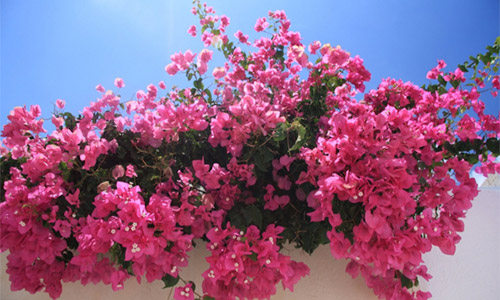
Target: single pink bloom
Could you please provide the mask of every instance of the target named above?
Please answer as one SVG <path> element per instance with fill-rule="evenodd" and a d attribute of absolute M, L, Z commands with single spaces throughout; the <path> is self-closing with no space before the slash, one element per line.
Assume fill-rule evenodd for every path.
<path fill-rule="evenodd" d="M 60 233 L 63 238 L 68 238 L 71 234 L 71 225 L 68 221 L 64 220 L 56 220 L 54 227 L 55 230 Z"/>
<path fill-rule="evenodd" d="M 192 51 L 191 50 L 187 50 L 184 54 L 184 58 L 185 60 L 188 64 L 192 63 L 196 55 L 197 54 L 192 53 Z"/>
<path fill-rule="evenodd" d="M 57 128 L 61 127 L 64 123 L 64 119 L 62 117 L 58 117 L 52 116 L 52 122 L 56 128 Z"/>
<path fill-rule="evenodd" d="M 172 75 L 172 76 L 176 74 L 179 70 L 178 66 L 174 63 L 173 62 L 169 64 L 165 67 L 165 71 L 169 74 Z"/>
<path fill-rule="evenodd" d="M 125 176 L 126 174 L 126 176 L 131 178 L 133 177 L 137 177 L 137 175 L 135 171 L 134 166 L 129 164 L 128 166 L 127 164 L 126 171 Z"/>
<path fill-rule="evenodd" d="M 195 172 L 195 176 L 201 179 L 207 174 L 210 169 L 210 167 L 209 165 L 204 163 L 204 158 L 201 159 L 203 160 L 193 160 L 192 163 L 193 168 Z"/>
<path fill-rule="evenodd" d="M 196 27 L 197 26 L 194 25 L 190 26 L 187 32 L 191 35 L 191 36 L 196 37 L 197 33 L 196 32 Z"/>
<path fill-rule="evenodd" d="M 175 288 L 174 297 L 175 300 L 194 300 L 194 292 L 192 288 L 192 284 L 190 283 L 188 283 L 184 286 Z"/>
<path fill-rule="evenodd" d="M 208 63 L 212 58 L 213 51 L 207 49 L 203 49 L 200 53 L 198 57 L 198 63 Z"/>
<path fill-rule="evenodd" d="M 248 35 L 244 35 L 239 29 L 234 35 L 241 43 L 248 44 Z"/>
<path fill-rule="evenodd" d="M 296 159 L 287 155 L 285 155 L 281 157 L 279 161 L 281 165 L 283 165 L 289 172 L 289 170 L 291 163 Z"/>
<path fill-rule="evenodd" d="M 493 77 L 492 83 L 493 87 L 500 90 L 500 76 L 498 75 L 497 75 Z"/>
<path fill-rule="evenodd" d="M 96 90 L 102 93 L 106 92 L 105 91 L 104 87 L 100 84 L 99 83 L 96 87 Z"/>
<path fill-rule="evenodd" d="M 197 68 L 198 72 L 202 75 L 205 74 L 208 68 L 208 65 L 205 63 L 202 62 L 198 64 L 198 70 Z"/>
<path fill-rule="evenodd" d="M 217 67 L 213 69 L 212 75 L 213 75 L 215 79 L 219 79 L 225 76 L 226 72 L 225 74 L 225 69 L 222 67 Z"/>
<path fill-rule="evenodd" d="M 112 174 L 113 178 L 117 179 L 124 176 L 125 175 L 125 171 L 123 167 L 124 166 L 118 165 L 113 169 Z"/>
<path fill-rule="evenodd" d="M 269 23 L 267 22 L 265 17 L 258 19 L 255 25 L 254 29 L 258 32 L 260 32 L 266 29 L 269 25 Z"/>
<path fill-rule="evenodd" d="M 8 155 L 6 154 L 10 152 L 6 149 L 6 148 L 1 145 L 0 146 L 0 154 L 1 156 Z"/>
<path fill-rule="evenodd" d="M 223 14 L 220 18 L 221 25 L 222 27 L 226 27 L 228 26 L 230 22 L 230 18 L 224 15 Z"/>
<path fill-rule="evenodd" d="M 321 42 L 317 41 L 314 41 L 313 43 L 309 45 L 308 49 L 311 54 L 316 54 L 316 51 L 321 48 Z"/>
<path fill-rule="evenodd" d="M 438 69 L 442 69 L 446 67 L 447 65 L 444 60 L 438 60 Z"/>
<path fill-rule="evenodd" d="M 144 99 L 146 96 L 146 92 L 145 94 L 144 90 L 138 90 L 136 93 L 136 98 L 139 99 Z"/>
<path fill-rule="evenodd" d="M 80 190 L 78 187 L 75 192 L 73 194 L 69 194 L 66 196 L 66 200 L 69 204 L 74 205 L 76 205 L 78 208 L 80 203 L 79 198 Z"/>
<path fill-rule="evenodd" d="M 123 88 L 125 85 L 122 78 L 116 78 L 114 82 L 115 86 L 119 88 Z"/>
<path fill-rule="evenodd" d="M 162 81 L 160 81 L 158 85 L 161 89 L 166 89 L 166 86 L 164 82 Z"/>
<path fill-rule="evenodd" d="M 124 288 L 124 281 L 129 277 L 128 273 L 124 270 L 122 269 L 118 269 L 120 270 L 114 270 L 111 274 L 110 279 L 113 291 L 116 291 Z"/>
<path fill-rule="evenodd" d="M 64 108 L 66 103 L 65 102 L 65 101 L 61 99 L 57 99 L 56 101 L 56 105 L 59 109 L 63 109 Z"/>
<path fill-rule="evenodd" d="M 205 31 L 202 35 L 202 40 L 204 44 L 205 47 L 207 47 L 211 45 L 214 38 L 214 36 L 211 32 L 207 31 Z"/>

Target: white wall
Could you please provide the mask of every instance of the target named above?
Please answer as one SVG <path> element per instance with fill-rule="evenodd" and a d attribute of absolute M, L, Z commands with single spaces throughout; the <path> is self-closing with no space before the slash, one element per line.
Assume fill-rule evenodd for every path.
<path fill-rule="evenodd" d="M 490 300 L 500 300 L 500 188 L 484 188 L 474 201 L 474 205 L 469 212 L 465 221 L 465 232 L 454 256 L 446 256 L 436 249 L 424 257 L 430 272 L 434 277 L 430 282 L 421 282 L 421 288 L 432 292 L 435 300 L 469 300 L 473 299 Z M 295 287 L 295 293 L 282 292 L 280 284 L 278 288 L 279 292 L 272 300 L 312 300 L 316 299 L 343 300 L 373 300 L 377 299 L 361 278 L 354 280 L 344 271 L 346 263 L 342 261 L 335 261 L 331 256 L 327 245 L 317 250 L 312 257 L 295 249 L 284 250 L 294 259 L 305 262 L 311 269 L 311 275 L 301 280 Z M 126 282 L 124 290 L 113 292 L 110 286 L 88 284 L 85 288 L 78 283 L 63 284 L 62 300 L 80 299 L 118 299 L 122 300 L 143 299 L 168 299 L 169 289 L 163 290 L 161 282 L 140 285 L 133 279 Z M 8 276 L 5 272 L 6 254 L 0 255 L 0 300 L 34 300 L 51 299 L 44 293 L 33 295 L 26 292 L 10 292 Z M 207 268 L 203 249 L 195 249 L 190 260 L 190 268 L 183 272 L 182 277 L 193 279 L 200 288 L 200 273 Z"/>
<path fill-rule="evenodd" d="M 473 206 L 468 213 L 465 220 L 465 230 L 462 234 L 462 239 L 457 247 L 455 255 L 451 256 L 443 255 L 438 249 L 434 249 L 424 257 L 430 272 L 434 277 L 423 285 L 423 289 L 431 291 L 433 295 L 432 299 L 441 300 L 453 299 L 458 300 L 470 300 L 474 299 L 489 300 L 500 300 L 500 188 L 496 188 L 484 188 L 473 202 Z"/>

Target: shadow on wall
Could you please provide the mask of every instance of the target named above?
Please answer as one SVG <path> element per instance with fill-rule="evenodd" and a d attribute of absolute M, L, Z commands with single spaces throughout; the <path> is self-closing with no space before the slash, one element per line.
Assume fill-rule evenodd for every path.
<path fill-rule="evenodd" d="M 445 256 L 437 248 L 423 257 L 433 277 L 430 282 L 421 282 L 421 288 L 433 292 L 433 300 L 444 300 L 497 299 L 500 294 L 500 187 L 493 185 L 483 189 L 474 201 L 474 206 L 468 213 L 462 239 L 454 256 Z M 319 247 L 312 257 L 290 246 L 282 252 L 291 256 L 294 260 L 305 262 L 311 269 L 311 274 L 297 283 L 294 292 L 283 291 L 279 283 L 277 295 L 270 298 L 274 300 L 312 300 L 316 299 L 341 300 L 374 300 L 378 298 L 365 286 L 364 280 L 358 277 L 354 281 L 345 271 L 346 261 L 336 261 L 331 257 L 329 246 Z M 83 286 L 79 283 L 67 283 L 63 285 L 62 300 L 81 299 L 105 300 L 168 299 L 170 289 L 162 289 L 163 283 L 159 281 L 149 284 L 144 280 L 140 286 L 135 279 L 130 279 L 126 282 L 124 290 L 113 292 L 110 286 L 100 284 Z M 11 292 L 8 276 L 5 271 L 7 253 L 3 253 L 0 257 L 1 272 L 0 300 L 34 300 L 51 299 L 44 292 L 32 295 L 24 291 Z M 206 250 L 199 247 L 191 251 L 190 267 L 182 272 L 182 277 L 193 281 L 201 289 L 201 273 L 209 267 L 205 260 Z"/>

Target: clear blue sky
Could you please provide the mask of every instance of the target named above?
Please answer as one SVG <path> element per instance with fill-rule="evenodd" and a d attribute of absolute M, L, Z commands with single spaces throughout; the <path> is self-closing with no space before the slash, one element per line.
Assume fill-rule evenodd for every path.
<path fill-rule="evenodd" d="M 99 96 L 94 87 L 99 83 L 108 89 L 112 88 L 115 77 L 122 77 L 127 85 L 120 94 L 126 99 L 131 99 L 137 89 L 145 89 L 148 84 L 163 80 L 168 84 L 179 83 L 163 71 L 172 53 L 192 49 L 195 53 L 202 48 L 200 39 L 190 37 L 185 31 L 198 21 L 190 12 L 191 0 L 140 0 L 96 0 L 78 1 L 56 0 L 1 0 L 1 58 L 0 125 L 4 125 L 10 110 L 15 106 L 40 104 L 44 118 L 49 118 L 56 99 L 66 99 L 67 110 L 75 114 Z M 361 56 L 372 75 L 372 80 L 368 87 L 375 88 L 382 78 L 389 77 L 412 81 L 420 85 L 427 82 L 424 75 L 435 65 L 437 59 L 445 59 L 449 67 L 462 63 L 469 55 L 479 53 L 499 35 L 499 0 L 396 0 L 290 1 L 274 0 L 232 1 L 212 0 L 208 2 L 221 14 L 227 14 L 231 20 L 228 34 L 240 29 L 245 33 L 252 33 L 256 18 L 267 15 L 268 10 L 284 9 L 292 22 L 292 30 L 301 32 L 305 45 L 315 40 L 341 46 L 352 54 Z M 499 100 L 490 99 L 487 110 L 499 113 Z"/>

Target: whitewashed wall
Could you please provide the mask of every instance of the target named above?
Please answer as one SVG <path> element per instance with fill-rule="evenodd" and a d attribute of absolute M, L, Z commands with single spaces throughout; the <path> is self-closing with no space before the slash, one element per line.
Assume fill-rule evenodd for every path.
<path fill-rule="evenodd" d="M 469 300 L 473 299 L 490 300 L 500 300 L 500 187 L 487 187 L 482 189 L 479 195 L 474 201 L 474 205 L 467 215 L 465 232 L 454 256 L 445 256 L 437 248 L 425 256 L 425 260 L 433 277 L 430 282 L 422 282 L 421 288 L 432 292 L 435 300 Z M 296 285 L 294 293 L 282 291 L 279 285 L 279 293 L 270 299 L 275 300 L 320 300 L 373 300 L 377 299 L 361 278 L 353 279 L 344 272 L 346 261 L 334 261 L 330 254 L 328 245 L 317 250 L 312 257 L 295 249 L 285 250 L 293 259 L 305 262 L 311 269 L 311 274 Z M 109 286 L 89 284 L 86 288 L 77 283 L 64 284 L 61 299 L 65 300 L 100 299 L 118 299 L 122 300 L 143 299 L 153 300 L 158 299 L 169 299 L 170 288 L 163 290 L 161 282 L 140 285 L 133 279 L 126 282 L 124 290 L 113 292 Z M 34 300 L 51 299 L 44 293 L 32 295 L 23 291 L 11 292 L 8 276 L 5 272 L 6 254 L 0 255 L 0 289 L 0 300 Z M 182 277 L 195 279 L 197 286 L 201 287 L 199 274 L 207 268 L 203 249 L 195 249 L 190 260 L 190 268 L 183 272 Z"/>

